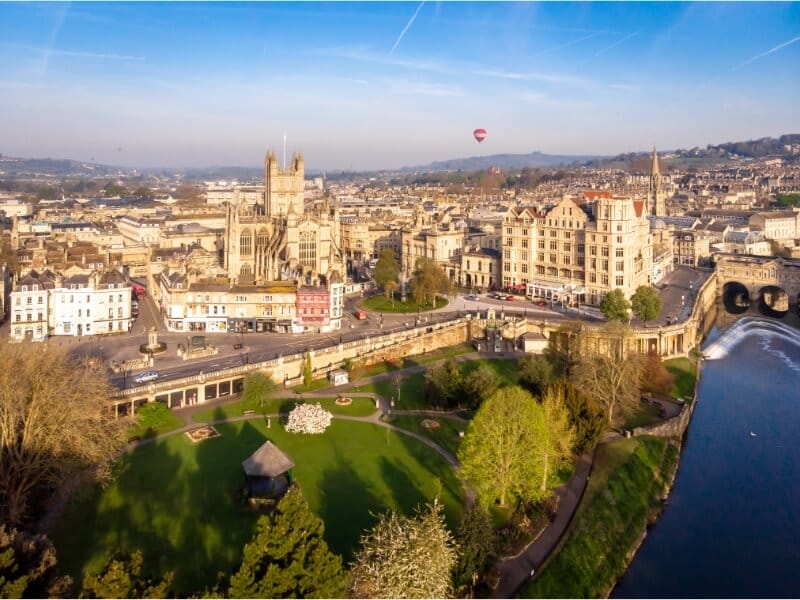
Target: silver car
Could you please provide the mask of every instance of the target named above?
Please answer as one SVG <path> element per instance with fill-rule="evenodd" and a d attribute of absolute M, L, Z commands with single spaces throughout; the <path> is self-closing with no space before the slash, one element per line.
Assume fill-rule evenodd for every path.
<path fill-rule="evenodd" d="M 144 383 L 157 380 L 159 376 L 157 372 L 153 370 L 149 370 L 138 374 L 132 378 L 135 383 Z"/>

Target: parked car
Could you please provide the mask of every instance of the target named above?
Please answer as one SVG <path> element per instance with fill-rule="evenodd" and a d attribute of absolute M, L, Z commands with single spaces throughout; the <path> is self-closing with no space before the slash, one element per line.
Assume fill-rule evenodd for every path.
<path fill-rule="evenodd" d="M 548 304 L 546 300 L 540 299 L 536 301 L 535 302 L 535 303 L 537 306 L 544 307 Z"/>
<path fill-rule="evenodd" d="M 148 370 L 138 374 L 135 376 L 133 378 L 134 383 L 144 383 L 157 380 L 159 375 L 156 371 L 152 370 Z"/>
<path fill-rule="evenodd" d="M 513 301 L 515 300 L 515 296 L 511 295 L 507 295 L 505 298 L 505 300 L 509 301 Z"/>
<path fill-rule="evenodd" d="M 479 297 L 475 294 L 468 294 L 466 297 L 467 300 L 477 300 L 478 298 Z"/>

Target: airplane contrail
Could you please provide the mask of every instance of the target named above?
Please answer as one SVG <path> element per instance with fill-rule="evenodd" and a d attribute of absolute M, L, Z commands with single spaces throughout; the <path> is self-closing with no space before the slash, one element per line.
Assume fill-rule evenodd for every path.
<path fill-rule="evenodd" d="M 419 5 L 409 21 L 398 37 L 390 52 L 391 55 L 404 37 L 404 36 L 415 20 L 425 2 L 423 1 Z"/>
<path fill-rule="evenodd" d="M 749 64 L 759 59 L 771 54 L 796 42 L 800 41 L 800 36 L 794 38 L 760 54 L 754 56 L 750 58 L 738 65 L 731 70 L 734 70 L 740 68 Z"/>

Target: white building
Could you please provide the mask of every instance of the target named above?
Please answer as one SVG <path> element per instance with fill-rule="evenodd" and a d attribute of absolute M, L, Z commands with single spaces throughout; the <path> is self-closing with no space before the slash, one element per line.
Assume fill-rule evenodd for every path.
<path fill-rule="evenodd" d="M 51 335 L 85 336 L 129 332 L 131 324 L 131 288 L 125 277 L 117 271 L 97 272 L 85 272 L 78 268 L 70 268 L 62 275 L 47 271 L 40 274 L 33 271 L 18 281 L 11 294 L 11 319 L 10 336 L 13 341 L 42 341 Z"/>

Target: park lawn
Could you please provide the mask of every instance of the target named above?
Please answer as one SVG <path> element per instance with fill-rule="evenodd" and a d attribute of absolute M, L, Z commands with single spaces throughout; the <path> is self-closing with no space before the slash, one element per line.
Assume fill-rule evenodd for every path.
<path fill-rule="evenodd" d="M 421 312 L 425 312 L 436 309 L 440 309 L 447 306 L 448 302 L 447 298 L 437 297 L 435 305 L 429 304 L 422 305 L 418 304 L 408 295 L 407 302 L 403 303 L 395 296 L 394 300 L 388 298 L 384 295 L 377 295 L 372 297 L 364 299 L 360 302 L 360 306 L 365 309 L 379 312 L 402 313 L 408 313 L 410 317 L 412 313 Z"/>
<path fill-rule="evenodd" d="M 689 401 L 693 400 L 696 375 L 697 371 L 696 365 L 689 359 L 684 357 L 680 357 L 663 361 L 663 366 L 675 376 L 672 389 L 672 397 L 678 399 L 688 399 Z"/>
<path fill-rule="evenodd" d="M 269 438 L 296 463 L 293 474 L 312 510 L 325 521 L 325 537 L 333 551 L 350 560 L 362 532 L 375 524 L 377 514 L 390 508 L 408 514 L 438 491 L 449 525 L 454 529 L 463 511 L 463 488 L 455 472 L 440 455 L 417 440 L 374 424 L 335 420 L 322 436 L 288 435 L 275 420 L 269 430 L 262 420 L 247 421 L 214 425 L 222 436 L 192 444 L 183 433 L 140 447 L 118 460 L 115 479 L 108 487 L 90 486 L 69 505 L 53 534 L 62 573 L 71 575 L 79 585 L 85 573 L 97 571 L 115 551 L 143 551 L 145 576 L 158 576 L 171 569 L 176 575 L 170 591 L 181 598 L 200 593 L 215 583 L 217 572 L 232 573 L 238 566 L 243 546 L 251 537 L 258 515 L 240 502 L 244 479 L 240 463 Z"/>
<path fill-rule="evenodd" d="M 423 395 L 424 373 L 415 373 L 410 375 L 404 375 L 401 384 L 400 401 L 396 401 L 397 395 L 397 388 L 395 382 L 390 378 L 358 387 L 359 391 L 379 394 L 388 400 L 395 399 L 395 410 L 431 409 L 430 405 L 426 404 L 423 399 Z"/>
<path fill-rule="evenodd" d="M 607 597 L 628 566 L 628 554 L 639 539 L 647 524 L 655 515 L 669 479 L 677 464 L 678 448 L 662 438 L 641 437 L 620 440 L 599 446 L 594 467 L 583 499 L 555 554 L 545 564 L 537 577 L 522 592 L 522 597 L 551 598 L 576 597 Z"/>
<path fill-rule="evenodd" d="M 461 440 L 458 433 L 465 431 L 468 424 L 455 419 L 444 417 L 430 417 L 407 415 L 395 415 L 391 421 L 392 425 L 411 431 L 429 439 L 448 451 L 454 457 L 456 457 Z M 426 419 L 438 421 L 441 426 L 437 429 L 427 429 L 421 426 L 421 422 Z"/>
<path fill-rule="evenodd" d="M 127 439 L 130 441 L 137 439 L 142 440 L 151 438 L 182 428 L 185 423 L 170 410 L 167 418 L 156 427 L 148 426 L 144 426 L 137 424 L 131 427 L 127 433 Z"/>
<path fill-rule="evenodd" d="M 288 412 L 299 402 L 299 398 L 293 397 L 281 399 L 267 399 L 260 408 L 256 403 L 246 404 L 244 399 L 195 413 L 193 417 L 195 422 L 204 423 L 226 419 L 242 417 L 245 410 L 254 410 L 256 414 L 275 414 Z M 314 404 L 318 403 L 335 415 L 358 416 L 369 416 L 377 410 L 374 401 L 367 397 L 351 397 L 352 401 L 350 405 L 342 406 L 335 403 L 336 397 L 327 398 L 304 398 L 305 403 Z"/>

